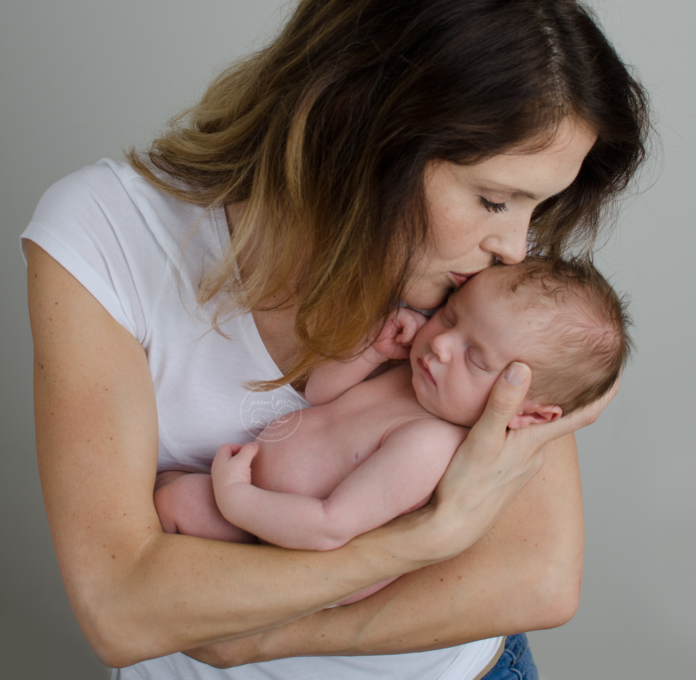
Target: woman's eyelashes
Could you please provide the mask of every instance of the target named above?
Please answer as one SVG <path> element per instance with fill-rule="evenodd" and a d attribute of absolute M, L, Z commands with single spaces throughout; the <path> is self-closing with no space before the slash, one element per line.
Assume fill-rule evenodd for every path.
<path fill-rule="evenodd" d="M 506 203 L 497 203 L 490 201 L 482 196 L 478 196 L 481 202 L 485 209 L 489 212 L 496 213 L 500 213 L 504 212 L 508 210 Z"/>

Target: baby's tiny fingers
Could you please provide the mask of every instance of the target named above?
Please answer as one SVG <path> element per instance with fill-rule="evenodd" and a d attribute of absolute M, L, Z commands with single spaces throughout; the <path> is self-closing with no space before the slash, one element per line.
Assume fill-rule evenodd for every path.
<path fill-rule="evenodd" d="M 244 446 L 233 444 L 223 444 L 217 451 L 212 464 L 211 472 L 216 475 L 216 470 L 220 470 L 238 456 Z"/>
<path fill-rule="evenodd" d="M 215 459 L 223 460 L 227 460 L 237 453 L 240 447 L 236 445 L 230 444 L 224 444 L 216 451 Z"/>
<path fill-rule="evenodd" d="M 240 447 L 238 451 L 234 456 L 234 460 L 239 462 L 241 464 L 250 465 L 253 459 L 258 452 L 259 448 L 257 444 L 253 443 L 249 443 Z"/>

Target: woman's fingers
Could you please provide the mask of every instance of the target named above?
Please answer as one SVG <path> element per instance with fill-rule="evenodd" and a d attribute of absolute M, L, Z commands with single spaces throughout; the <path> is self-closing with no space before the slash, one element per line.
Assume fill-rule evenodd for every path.
<path fill-rule="evenodd" d="M 497 380 L 491 392 L 484 412 L 456 453 L 436 490 L 437 504 L 448 498 L 461 507 L 473 504 L 490 505 L 491 521 L 515 494 L 521 485 L 520 479 L 529 478 L 531 467 L 537 467 L 530 464 L 530 454 L 534 453 L 535 446 L 522 445 L 516 432 L 508 436 L 507 425 L 524 400 L 531 381 L 531 371 L 525 363 L 513 362 Z"/>
<path fill-rule="evenodd" d="M 515 414 L 524 400 L 531 381 L 531 371 L 527 365 L 519 362 L 513 362 L 497 380 L 493 387 L 483 414 L 472 430 L 469 437 L 490 439 L 491 437 L 500 438 L 505 438 L 507 425 Z"/>
<path fill-rule="evenodd" d="M 508 441 L 507 425 L 525 398 L 531 379 L 531 370 L 524 364 L 516 362 L 508 367 L 495 383 L 483 414 L 453 457 L 437 489 L 439 495 L 452 493 L 456 496 L 473 494 L 478 497 L 485 497 L 492 491 L 492 487 L 505 486 L 510 477 L 516 479 L 528 469 L 530 446 L 524 447 Z"/>
<path fill-rule="evenodd" d="M 551 423 L 507 431 L 507 425 L 524 400 L 531 381 L 531 370 L 524 364 L 514 362 L 496 381 L 484 412 L 452 459 L 434 494 L 435 509 L 446 508 L 439 514 L 440 522 L 436 535 L 446 537 L 440 544 L 445 555 L 449 556 L 471 545 L 467 527 L 473 527 L 471 517 L 479 516 L 479 530 L 485 531 L 529 479 L 542 468 L 544 460 L 544 446 L 557 438 L 593 423 L 616 393 L 618 383 L 600 400 L 568 416 Z M 467 520 L 464 526 L 457 519 L 458 515 Z"/>

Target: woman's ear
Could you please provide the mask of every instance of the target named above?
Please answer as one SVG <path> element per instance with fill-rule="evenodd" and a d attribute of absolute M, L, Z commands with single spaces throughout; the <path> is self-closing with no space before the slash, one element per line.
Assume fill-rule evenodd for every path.
<path fill-rule="evenodd" d="M 513 417 L 508 424 L 508 429 L 519 429 L 532 424 L 538 424 L 552 422 L 558 419 L 562 416 L 562 410 L 559 406 L 553 405 L 540 405 L 524 401 L 517 413 Z"/>

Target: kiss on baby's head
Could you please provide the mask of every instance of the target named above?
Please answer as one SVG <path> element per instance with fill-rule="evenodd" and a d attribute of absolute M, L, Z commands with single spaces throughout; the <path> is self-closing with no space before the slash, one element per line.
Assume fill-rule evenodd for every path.
<path fill-rule="evenodd" d="M 415 336 L 411 351 L 414 387 L 418 401 L 429 412 L 453 423 L 471 427 L 481 415 L 494 382 L 512 361 L 528 363 L 532 371 L 532 383 L 523 407 L 510 423 L 511 428 L 554 420 L 594 401 L 611 388 L 628 358 L 632 345 L 627 329 L 630 324 L 625 302 L 591 263 L 579 260 L 568 261 L 528 258 L 518 265 L 489 267 L 464 284 Z"/>

